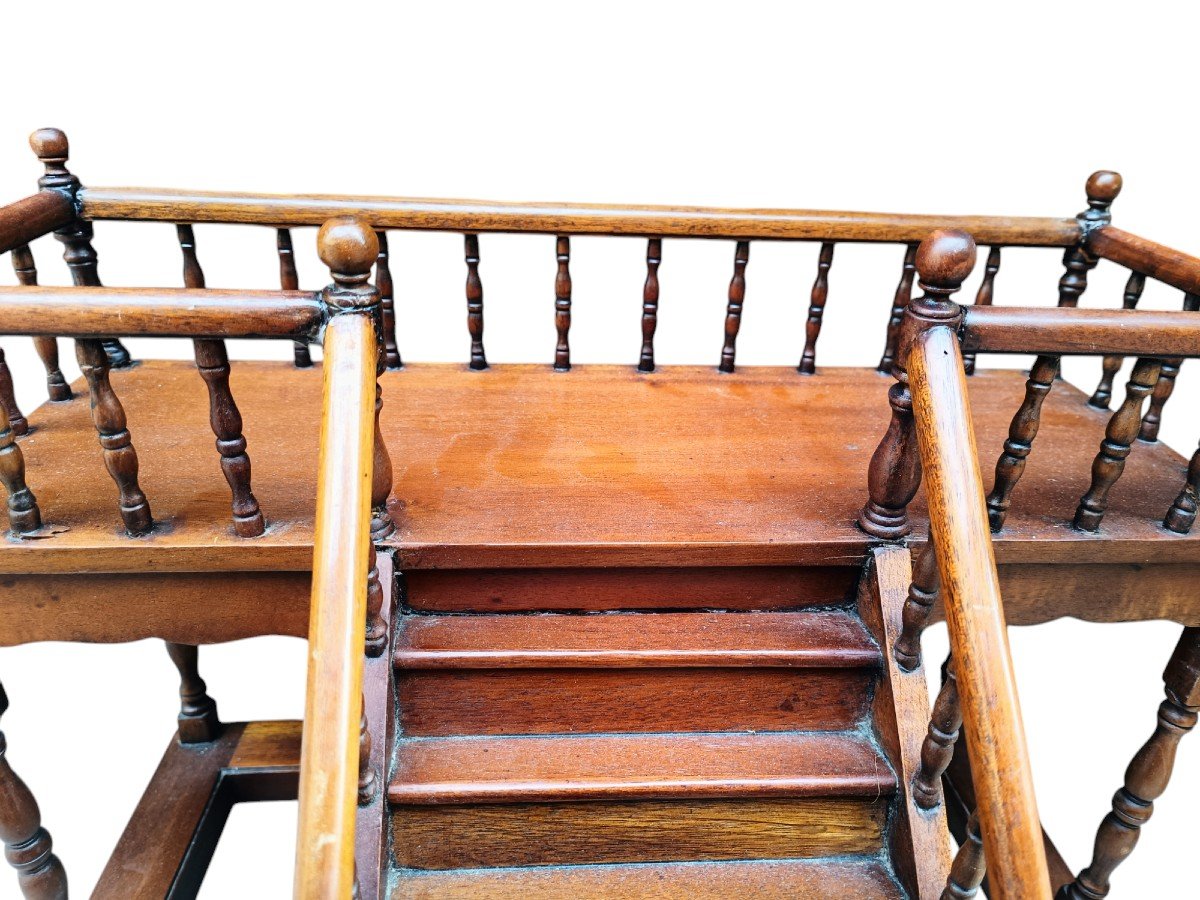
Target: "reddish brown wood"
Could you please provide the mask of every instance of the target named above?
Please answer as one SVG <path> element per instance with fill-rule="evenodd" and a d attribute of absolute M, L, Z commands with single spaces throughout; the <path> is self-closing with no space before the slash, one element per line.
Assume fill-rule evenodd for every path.
<path fill-rule="evenodd" d="M 4 351 L 0 347 L 0 411 L 7 419 L 9 428 L 15 435 L 20 436 L 29 432 L 29 425 L 26 417 L 22 414 L 16 401 L 11 372 L 7 364 Z"/>
<path fill-rule="evenodd" d="M 18 884 L 24 896 L 30 900 L 67 900 L 67 880 L 62 864 L 52 851 L 51 836 L 41 824 L 40 810 L 32 793 L 24 782 L 12 769 L 6 757 L 7 744 L 3 732 L 0 732 L 0 841 L 5 845 L 5 857 L 17 873 Z M 9 702 L 2 685 L 0 685 L 0 717 L 8 710 Z"/>
<path fill-rule="evenodd" d="M 961 338 L 965 350 L 995 353 L 1033 353 L 1051 355 L 1116 355 L 1190 358 L 1200 356 L 1200 312 L 1182 311 L 992 307 L 966 307 L 963 311 Z"/>
<path fill-rule="evenodd" d="M 374 799 L 378 791 L 379 783 L 375 770 L 371 764 L 372 750 L 372 739 L 366 711 L 366 702 L 364 696 L 359 728 L 358 763 L 358 789 L 357 798 L 359 806 L 370 804 Z"/>
<path fill-rule="evenodd" d="M 1172 394 L 1177 376 L 1184 359 L 1180 357 L 1163 358 L 1160 375 L 1152 393 L 1149 407 L 1142 421 L 1138 439 L 1144 442 L 1151 443 L 1157 441 L 1164 407 Z M 1184 310 L 1194 312 L 1200 309 L 1200 294 L 1185 294 Z"/>
<path fill-rule="evenodd" d="M 381 655 L 386 647 L 388 637 L 386 623 L 383 618 L 383 611 L 385 594 L 379 571 L 378 555 L 373 541 L 369 550 L 369 567 L 367 581 L 367 601 L 366 634 L 364 648 L 367 656 L 374 657 Z"/>
<path fill-rule="evenodd" d="M 557 269 L 555 281 L 555 322 L 557 337 L 554 368 L 559 371 L 568 371 L 571 366 L 570 359 L 569 332 L 571 324 L 571 300 L 572 286 L 569 268 L 570 256 L 570 248 L 569 237 L 561 235 L 556 238 L 556 247 Z"/>
<path fill-rule="evenodd" d="M 931 809 L 942 803 L 941 780 L 950 764 L 963 722 L 963 717 L 952 658 L 943 671 L 943 682 L 933 707 L 926 737 L 921 749 L 921 765 L 913 784 L 913 791 L 916 803 L 923 809 Z"/>
<path fill-rule="evenodd" d="M 930 539 L 917 555 L 912 576 L 902 614 L 902 631 L 893 648 L 893 655 L 903 671 L 911 672 L 921 667 L 921 636 L 940 591 L 940 577 L 938 572 L 936 551 Z"/>
<path fill-rule="evenodd" d="M 643 307 L 641 324 L 642 332 L 642 344 L 639 361 L 639 371 L 646 372 L 654 371 L 655 366 L 654 347 L 654 339 L 657 326 L 657 314 L 659 299 L 659 289 L 658 271 L 661 261 L 662 238 L 650 238 L 647 243 L 646 261 L 647 265 L 647 274 L 643 289 Z"/>
<path fill-rule="evenodd" d="M 1102 362 L 1102 376 L 1097 388 L 1088 402 L 1096 408 L 1107 409 L 1111 398 L 1114 380 L 1123 362 L 1123 355 L 1105 355 Z M 1145 276 L 1137 272 L 1130 272 L 1123 295 L 1122 308 L 1128 310 L 1136 308 L 1144 289 Z"/>
<path fill-rule="evenodd" d="M 57 339 L 51 336 L 35 336 L 33 339 L 36 350 L 46 371 L 47 388 L 50 401 L 59 402 L 72 399 L 73 394 L 60 369 Z M 19 284 L 23 286 L 37 286 L 37 273 L 34 258 L 28 246 L 21 246 L 13 249 L 12 254 L 13 267 Z"/>
<path fill-rule="evenodd" d="M 28 244 L 35 239 L 72 223 L 75 218 L 74 206 L 70 194 L 58 190 L 44 189 L 35 194 L 0 208 L 0 254 Z"/>
<path fill-rule="evenodd" d="M 198 646 L 169 642 L 165 644 L 167 652 L 180 674 L 180 693 L 181 707 L 178 719 L 178 738 L 183 744 L 205 743 L 215 740 L 222 730 L 215 701 L 207 694 L 207 687 L 198 670 Z"/>
<path fill-rule="evenodd" d="M 991 531 L 998 532 L 1002 529 L 1010 507 L 1012 494 L 1023 473 L 1040 425 L 1042 405 L 1054 384 L 1060 364 L 1057 356 L 1040 356 L 1035 359 L 1026 382 L 1024 400 L 1011 421 L 1003 450 L 996 464 L 993 488 L 986 498 Z"/>
<path fill-rule="evenodd" d="M 277 253 L 279 262 L 280 280 L 281 289 L 288 291 L 298 290 L 298 276 L 295 260 L 291 232 L 286 228 L 278 228 L 277 233 Z M 306 368 L 312 366 L 312 360 L 307 341 L 294 341 L 294 364 L 299 368 Z"/>
<path fill-rule="evenodd" d="M 985 267 L 985 272 L 975 298 L 975 306 L 989 306 L 993 304 L 995 278 L 999 270 L 1001 262 L 1001 249 L 998 245 L 990 248 Z M 968 376 L 974 374 L 976 362 L 976 355 L 964 353 L 964 362 Z"/>
<path fill-rule="evenodd" d="M 396 325 L 394 283 L 390 266 L 387 232 L 379 229 L 376 233 L 380 248 L 376 263 L 376 286 L 379 292 L 382 314 L 382 325 L 387 369 L 397 369 L 403 366 L 397 343 L 397 329 Z"/>
<path fill-rule="evenodd" d="M 1107 225 L 1091 232 L 1087 240 L 1088 252 L 1099 258 L 1107 259 L 1189 293 L 1200 293 L 1200 259 L 1164 246 L 1116 228 Z"/>
<path fill-rule="evenodd" d="M 813 374 L 815 370 L 816 345 L 820 332 L 825 304 L 828 294 L 828 275 L 832 262 L 835 244 L 831 242 L 824 242 L 821 247 L 818 264 L 818 273 L 812 289 L 806 329 L 806 340 L 798 370 L 804 374 Z"/>
<path fill-rule="evenodd" d="M 1186 481 L 1183 488 L 1173 502 L 1164 519 L 1163 525 L 1171 531 L 1181 534 L 1188 534 L 1200 508 L 1200 447 L 1192 456 L 1188 465 Z"/>
<path fill-rule="evenodd" d="M 6 491 L 9 526 L 14 535 L 30 534 L 37 531 L 42 525 L 41 514 L 36 499 L 26 483 L 24 457 L 10 428 L 0 422 L 0 482 Z"/>
<path fill-rule="evenodd" d="M 978 815 L 972 811 L 966 826 L 966 838 L 955 857 L 945 891 L 941 894 L 941 900 L 967 900 L 976 896 L 986 874 L 986 862 L 983 842 L 980 835 L 980 825 Z"/>
<path fill-rule="evenodd" d="M 725 334 L 719 367 L 719 371 L 730 374 L 735 370 L 736 341 L 739 332 L 746 285 L 745 272 L 749 255 L 749 241 L 739 241 L 735 249 L 734 272 L 729 288 L 724 330 Z"/>
<path fill-rule="evenodd" d="M 468 312 L 467 321 L 471 344 L 469 368 L 479 370 L 488 368 L 483 343 L 484 322 L 483 317 L 483 287 L 479 272 L 479 242 L 477 234 L 469 233 L 464 235 L 465 259 L 467 269 L 466 292 Z"/>
<path fill-rule="evenodd" d="M 384 354 L 380 347 L 374 413 L 373 452 L 371 501 L 372 510 L 371 535 L 373 541 L 382 540 L 394 533 L 396 526 L 388 508 L 388 501 L 391 494 L 393 481 L 393 470 L 389 450 L 381 428 L 380 419 L 383 405 L 382 386 L 378 381 L 378 375 L 382 373 L 384 365 Z"/>
<path fill-rule="evenodd" d="M 911 299 L 916 270 L 915 261 L 918 243 L 909 243 L 906 247 L 901 276 L 897 286 L 889 319 L 884 352 L 877 367 L 879 372 L 891 375 L 898 350 L 901 324 L 903 320 L 905 311 Z"/>

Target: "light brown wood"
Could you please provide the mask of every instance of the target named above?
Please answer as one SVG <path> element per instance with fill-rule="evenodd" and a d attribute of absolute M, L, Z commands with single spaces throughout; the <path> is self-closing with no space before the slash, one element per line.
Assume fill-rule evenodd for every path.
<path fill-rule="evenodd" d="M 965 352 L 1030 353 L 1056 356 L 1077 354 L 1100 355 L 1191 357 L 1200 356 L 1200 312 L 1121 309 L 998 307 L 966 307 L 963 311 L 962 339 Z"/>
<path fill-rule="evenodd" d="M 324 396 L 317 487 L 317 504 L 305 721 L 307 725 L 302 748 L 295 896 L 333 900 L 349 896 L 354 882 L 354 832 L 358 776 L 359 722 L 362 702 L 363 634 L 365 629 L 375 391 L 376 343 L 372 320 L 367 314 L 348 313 L 335 316 L 326 329 L 324 341 Z"/>
<path fill-rule="evenodd" d="M 1086 241 L 1090 252 L 1102 258 L 1107 259 L 1190 293 L 1200 293 L 1200 259 L 1111 226 L 1107 225 L 1091 232 Z"/>
<path fill-rule="evenodd" d="M 923 333 L 915 340 L 907 365 L 914 398 L 914 410 L 930 508 L 931 529 L 935 537 L 951 646 L 956 665 L 966 733 L 974 754 L 972 768 L 986 854 L 992 871 L 990 884 L 994 896 L 1003 900 L 1049 899 L 1049 878 L 1012 666 L 976 448 L 967 400 L 967 387 L 958 343 L 951 329 L 939 326 Z"/>
<path fill-rule="evenodd" d="M 85 218 L 179 222 L 228 222 L 271 225 L 318 225 L 335 216 L 357 216 L 377 229 L 437 230 L 454 232 L 521 231 L 554 234 L 619 234 L 649 237 L 711 237 L 715 238 L 917 242 L 937 227 L 968 230 L 981 243 L 1039 246 L 1073 246 L 1082 231 L 1074 218 L 958 216 L 829 211 L 749 209 L 740 210 L 687 207 L 509 203 L 492 201 L 316 195 L 282 195 L 187 191 L 120 187 L 108 188 L 88 187 L 79 192 Z"/>

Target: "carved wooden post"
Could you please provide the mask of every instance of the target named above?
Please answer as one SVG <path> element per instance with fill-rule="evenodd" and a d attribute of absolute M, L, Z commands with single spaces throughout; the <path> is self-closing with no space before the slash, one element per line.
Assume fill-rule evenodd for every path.
<path fill-rule="evenodd" d="M 194 356 L 198 370 L 208 389 L 211 427 L 216 437 L 216 447 L 220 456 L 220 466 L 231 491 L 234 530 L 240 537 L 254 537 L 264 533 L 265 523 L 257 501 L 251 490 L 251 463 L 247 452 L 247 443 L 242 431 L 242 418 L 229 386 L 230 366 L 225 344 L 222 340 L 196 339 L 194 343 Z M 183 273 L 185 288 L 202 289 L 206 286 L 204 274 L 197 257 L 193 226 L 179 223 L 176 227 L 183 258 Z"/>
<path fill-rule="evenodd" d="M 60 368 L 57 338 L 46 336 L 33 337 L 35 348 L 45 368 L 49 399 L 55 403 L 72 399 L 73 394 Z M 28 246 L 13 248 L 12 255 L 13 268 L 19 284 L 26 286 L 37 286 L 37 272 L 33 256 Z"/>
<path fill-rule="evenodd" d="M 1138 438 L 1141 442 L 1153 443 L 1157 441 L 1164 407 L 1173 392 L 1175 383 L 1183 361 L 1181 357 L 1163 359 L 1159 378 L 1152 393 L 1148 410 L 1142 420 Z M 1195 312 L 1200 309 L 1200 295 L 1188 293 L 1185 297 L 1183 310 Z"/>
<path fill-rule="evenodd" d="M 921 635 L 940 591 L 940 574 L 938 569 L 936 549 L 931 535 L 916 559 L 907 598 L 902 611 L 902 630 L 894 645 L 893 655 L 901 669 L 907 672 L 915 671 L 921 664 Z"/>
<path fill-rule="evenodd" d="M 466 293 L 468 312 L 468 329 L 471 342 L 470 369 L 480 370 L 488 368 L 483 341 L 484 326 L 483 313 L 483 288 L 479 272 L 479 243 L 477 234 L 465 234 L 464 239 L 464 257 L 467 268 Z"/>
<path fill-rule="evenodd" d="M 566 371 L 570 369 L 569 331 L 571 324 L 571 305 L 572 283 L 569 269 L 570 255 L 569 236 L 558 236 L 556 240 L 556 249 L 557 269 L 555 281 L 555 321 L 557 338 L 554 367 L 558 371 Z"/>
<path fill-rule="evenodd" d="M 985 268 L 985 274 L 977 292 L 974 306 L 989 306 L 993 305 L 994 282 L 1001 263 L 1001 246 L 994 246 L 990 248 Z M 967 375 L 974 375 L 976 360 L 976 355 L 972 353 L 964 355 L 964 369 Z"/>
<path fill-rule="evenodd" d="M 1085 186 L 1088 208 L 1076 217 L 1082 230 L 1080 241 L 1065 251 L 1063 261 L 1065 271 L 1059 282 L 1059 295 L 1058 306 L 1074 308 L 1087 287 L 1088 272 L 1097 265 L 1098 259 L 1087 248 L 1088 237 L 1093 231 L 1111 222 L 1111 205 L 1121 191 L 1122 181 L 1120 174 L 1110 171 L 1097 171 L 1090 176 Z"/>
<path fill-rule="evenodd" d="M 906 308 L 911 299 L 915 273 L 915 260 L 918 244 L 910 243 L 906 247 L 901 276 L 897 286 L 890 314 L 884 351 L 876 370 L 884 374 L 892 374 L 897 352 L 901 326 Z"/>
<path fill-rule="evenodd" d="M 373 455 L 371 536 L 373 541 L 378 541 L 392 534 L 395 530 L 395 524 L 388 510 L 388 500 L 392 490 L 393 478 L 393 469 L 389 452 L 380 427 L 380 418 L 383 405 L 382 388 L 377 379 L 375 413 Z M 381 346 L 377 376 L 383 373 L 385 356 Z"/>
<path fill-rule="evenodd" d="M 1007 439 L 996 465 L 994 485 L 987 498 L 988 513 L 991 530 L 995 532 L 1002 528 L 1011 502 L 1011 496 L 1022 475 L 1040 424 L 1040 411 L 1044 400 L 1051 389 L 1059 369 L 1059 358 L 1054 356 L 1038 356 L 1032 365 L 1026 385 L 1024 401 L 1011 421 Z"/>
<path fill-rule="evenodd" d="M 280 281 L 281 290 L 299 290 L 299 284 L 290 229 L 284 228 L 277 228 L 277 254 L 279 263 Z M 294 341 L 294 365 L 299 368 L 312 367 L 312 362 L 310 351 L 307 343 L 303 341 Z"/>
<path fill-rule="evenodd" d="M 359 806 L 371 804 L 375 796 L 377 787 L 377 781 L 374 770 L 370 763 L 370 758 L 372 747 L 372 740 L 369 727 L 364 696 L 360 721 L 359 746 L 359 763 L 358 802 Z"/>
<path fill-rule="evenodd" d="M 21 413 L 15 397 L 15 392 L 10 369 L 7 364 L 4 351 L 0 347 L 0 408 L 7 420 L 9 429 L 17 436 L 26 435 L 29 430 L 28 422 L 25 416 Z"/>
<path fill-rule="evenodd" d="M 67 878 L 62 864 L 52 850 L 52 841 L 48 832 L 41 825 L 40 812 L 34 796 L 28 787 L 9 765 L 6 755 L 6 739 L 0 730 L 0 841 L 4 842 L 6 859 L 17 872 L 19 885 L 23 895 L 31 900 L 67 900 Z M 9 703 L 2 685 L 0 685 L 0 717 L 8 709 Z"/>
<path fill-rule="evenodd" d="M 813 374 L 815 370 L 815 360 L 816 346 L 822 323 L 824 309 L 828 293 L 828 275 L 832 262 L 835 244 L 831 242 L 824 242 L 821 247 L 818 264 L 818 273 L 812 288 L 808 318 L 806 324 L 806 341 L 798 369 L 802 374 Z"/>
<path fill-rule="evenodd" d="M 912 786 L 914 799 L 919 807 L 927 810 L 935 808 L 942 802 L 941 786 L 942 778 L 954 757 L 954 750 L 962 725 L 963 717 L 954 670 L 954 660 L 949 659 L 943 673 L 943 682 L 931 712 L 931 718 L 921 751 L 921 764 Z"/>
<path fill-rule="evenodd" d="M 70 154 L 67 136 L 59 129 L 45 128 L 34 132 L 30 137 L 30 146 L 45 168 L 45 173 L 38 181 L 39 188 L 56 190 L 68 196 L 78 211 L 78 194 L 81 182 L 64 166 Z M 76 286 L 101 286 L 97 268 L 98 256 L 91 243 L 93 232 L 92 224 L 77 217 L 74 222 L 55 232 L 55 236 L 64 246 L 64 257 Z M 108 364 L 116 369 L 132 366 L 132 358 L 119 339 L 108 339 L 101 342 L 108 357 Z"/>
<path fill-rule="evenodd" d="M 42 525 L 41 515 L 35 498 L 25 481 L 25 466 L 22 452 L 16 443 L 15 438 L 6 421 L 0 421 L 0 481 L 7 494 L 7 505 L 9 525 L 12 533 L 18 535 L 36 532 Z"/>
<path fill-rule="evenodd" d="M 657 324 L 657 311 L 659 299 L 659 288 L 658 271 L 661 261 L 661 252 L 662 242 L 660 238 L 649 238 L 646 253 L 647 274 L 643 288 L 642 341 L 638 370 L 642 372 L 653 372 L 655 367 L 654 340 Z"/>
<path fill-rule="evenodd" d="M 977 812 L 972 812 L 967 822 L 965 839 L 954 859 L 946 888 L 941 895 L 941 900 L 969 900 L 976 897 L 986 874 L 986 865 Z"/>
<path fill-rule="evenodd" d="M 1135 365 L 1126 386 L 1126 399 L 1109 421 L 1105 438 L 1101 443 L 1099 452 L 1092 465 L 1092 483 L 1086 494 L 1082 497 L 1074 518 L 1075 527 L 1087 531 L 1097 531 L 1107 506 L 1109 492 L 1122 474 L 1126 459 L 1140 427 L 1143 402 L 1155 386 L 1162 363 L 1155 359 L 1139 359 Z"/>
<path fill-rule="evenodd" d="M 724 330 L 724 343 L 718 370 L 724 373 L 732 373 L 735 368 L 736 340 L 739 332 L 746 285 L 745 274 L 749 253 L 749 241 L 738 241 L 735 251 L 734 273 L 729 287 L 727 311 Z"/>
<path fill-rule="evenodd" d="M 907 306 L 898 344 L 898 354 L 892 371 L 898 382 L 888 391 L 892 413 L 890 424 L 872 458 L 868 472 L 868 501 L 858 516 L 858 527 L 873 537 L 883 540 L 896 540 L 908 534 L 910 530 L 906 509 L 920 485 L 921 473 L 907 372 L 905 367 L 908 349 L 915 335 L 929 327 L 955 323 L 961 315 L 960 307 L 949 297 L 958 290 L 973 268 L 976 251 L 974 241 L 963 231 L 938 229 L 921 244 L 915 256 L 923 296 L 912 300 Z"/>
<path fill-rule="evenodd" d="M 394 298 L 394 284 L 390 268 L 387 232 L 383 230 L 377 230 L 376 235 L 380 248 L 376 263 L 376 286 L 380 293 L 381 301 L 383 336 L 387 369 L 400 369 L 403 365 L 397 346 Z"/>
<path fill-rule="evenodd" d="M 1153 801 L 1162 795 L 1169 783 L 1179 742 L 1195 726 L 1200 708 L 1200 628 L 1185 628 L 1164 673 L 1166 700 L 1159 706 L 1157 726 L 1153 735 L 1134 757 L 1126 771 L 1124 785 L 1114 796 L 1111 811 L 1101 823 L 1096 837 L 1092 861 L 1073 883 L 1060 888 L 1058 900 L 1099 900 L 1109 895 L 1111 874 L 1132 852 L 1139 838 L 1141 828 L 1153 814 Z"/>
<path fill-rule="evenodd" d="M 385 648 L 387 640 L 386 625 L 381 615 L 384 599 L 383 587 L 379 571 L 377 550 L 372 540 L 369 551 L 369 565 L 367 587 L 367 600 L 366 604 L 367 614 L 364 652 L 369 657 L 379 657 Z"/>
<path fill-rule="evenodd" d="M 219 736 L 221 729 L 216 703 L 207 693 L 207 687 L 198 670 L 198 646 L 165 641 L 167 651 L 180 676 L 180 713 L 178 717 L 178 736 L 181 743 L 187 744 L 211 742 Z"/>
<path fill-rule="evenodd" d="M 1185 534 L 1189 532 L 1200 508 L 1200 447 L 1193 454 L 1189 463 L 1185 485 L 1166 514 L 1163 525 L 1168 529 L 1178 533 Z"/>
<path fill-rule="evenodd" d="M 1123 362 L 1123 357 L 1116 355 L 1103 356 L 1101 380 L 1088 402 L 1091 406 L 1102 409 L 1107 409 L 1111 398 L 1114 379 Z M 1127 281 L 1123 296 L 1123 309 L 1135 309 L 1143 292 L 1146 277 L 1139 272 L 1131 272 Z"/>

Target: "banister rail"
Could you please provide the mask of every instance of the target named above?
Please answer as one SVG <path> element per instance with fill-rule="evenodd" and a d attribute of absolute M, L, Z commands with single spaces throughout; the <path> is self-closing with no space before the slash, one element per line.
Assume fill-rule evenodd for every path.
<path fill-rule="evenodd" d="M 41 335 L 81 338 L 116 336 L 217 338 L 315 338 L 325 316 L 317 293 L 298 291 L 75 287 L 0 287 L 0 334 Z"/>
<path fill-rule="evenodd" d="M 376 228 L 469 232 L 527 232 L 560 235 L 583 234 L 776 240 L 898 242 L 918 242 L 938 226 L 967 229 L 981 242 L 1005 245 L 1068 247 L 1077 243 L 1083 231 L 1075 218 L 938 215 L 831 211 L 503 202 L 471 200 L 319 195 L 281 195 L 112 187 L 84 187 L 78 194 L 85 220 L 140 220 L 178 223 L 213 222 L 288 226 L 319 225 L 331 217 L 357 216 Z"/>
<path fill-rule="evenodd" d="M 1054 356 L 1074 354 L 1169 357 L 1200 357 L 1200 312 L 1154 311 L 1130 309 L 986 307 L 964 307 L 960 332 L 964 353 L 1031 353 Z"/>
<path fill-rule="evenodd" d="M 75 217 L 75 210 L 70 198 L 65 193 L 53 190 L 43 190 L 35 194 L 0 208 L 0 253 L 6 253 L 35 239 L 71 223 Z"/>
<path fill-rule="evenodd" d="M 1050 900 L 1049 877 L 1010 654 L 968 402 L 963 361 L 953 329 L 939 325 L 916 336 L 907 362 L 919 448 L 925 474 L 932 540 L 936 543 L 946 617 L 962 706 L 963 726 L 971 751 L 972 774 L 990 879 L 991 896 L 1003 900 Z"/>
<path fill-rule="evenodd" d="M 1189 293 L 1200 293 L 1200 259 L 1122 230 L 1109 225 L 1094 230 L 1087 237 L 1087 248 L 1096 256 L 1107 259 Z"/>

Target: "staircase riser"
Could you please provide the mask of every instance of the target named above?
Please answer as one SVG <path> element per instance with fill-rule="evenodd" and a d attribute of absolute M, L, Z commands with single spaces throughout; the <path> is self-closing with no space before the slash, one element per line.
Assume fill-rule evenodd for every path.
<path fill-rule="evenodd" d="M 806 858 L 876 853 L 880 848 L 889 799 L 816 799 L 635 801 L 407 806 L 393 808 L 393 860 L 401 867 L 430 870 L 572 864 Z"/>
<path fill-rule="evenodd" d="M 876 673 L 868 669 L 644 668 L 640 669 L 554 669 L 414 671 L 401 673 L 398 681 L 402 732 L 408 736 L 535 734 L 609 732 L 764 731 L 836 731 L 853 729 L 868 711 Z"/>

